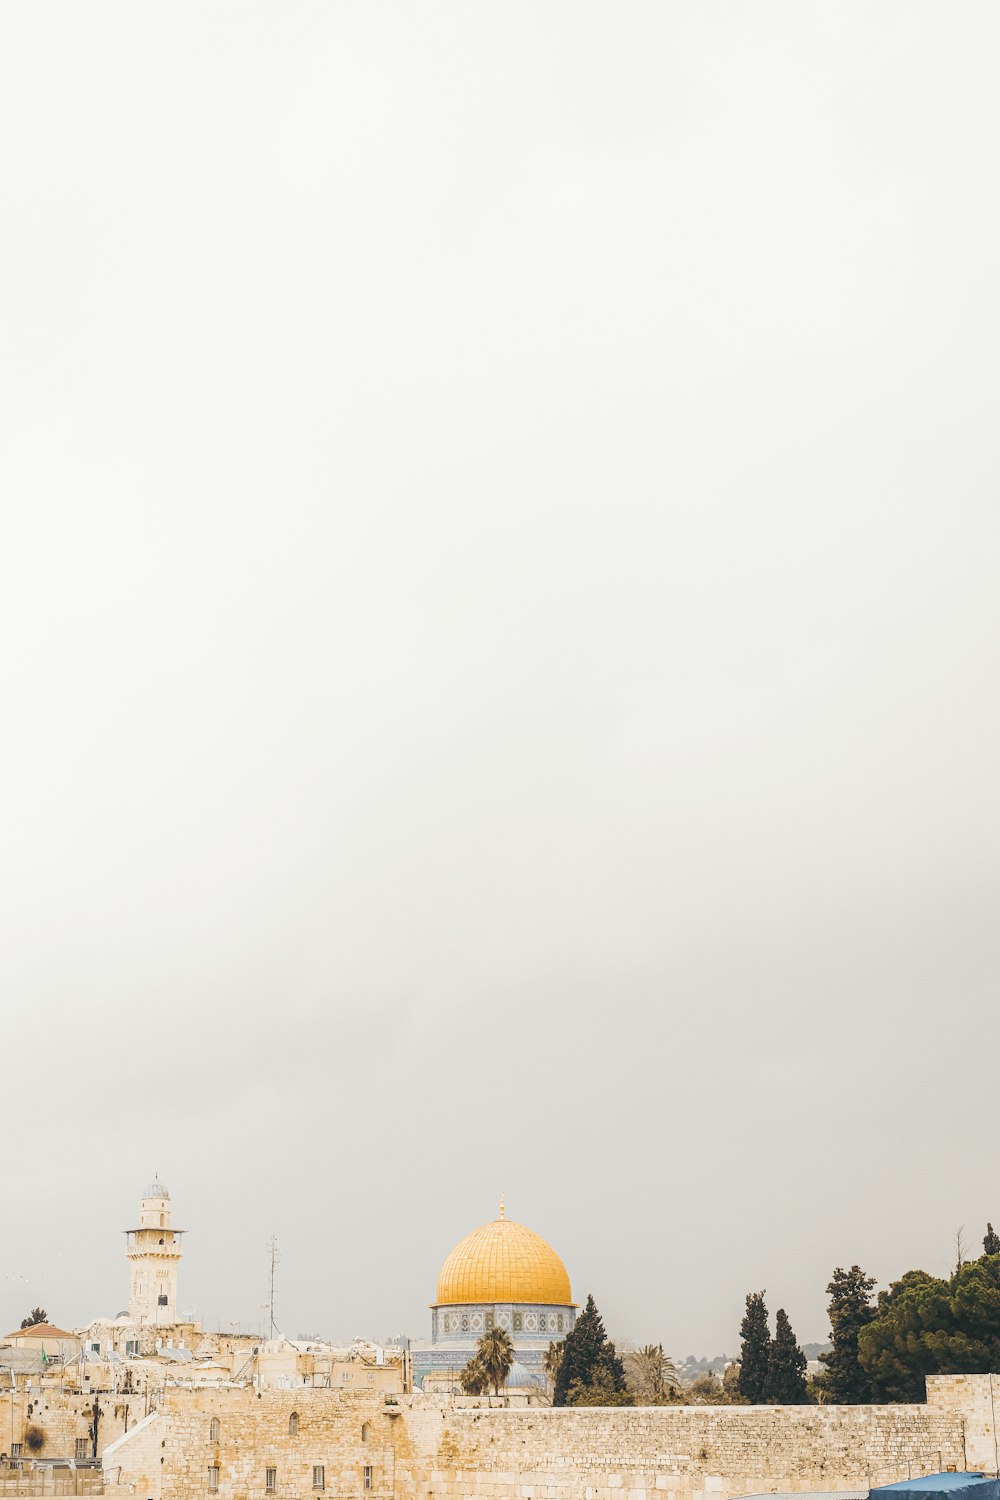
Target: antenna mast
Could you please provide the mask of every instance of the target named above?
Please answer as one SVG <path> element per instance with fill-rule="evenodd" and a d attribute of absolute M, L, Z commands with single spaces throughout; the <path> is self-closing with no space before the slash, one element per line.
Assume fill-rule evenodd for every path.
<path fill-rule="evenodd" d="M 268 1308 L 269 1312 L 270 1338 L 274 1337 L 276 1329 L 274 1314 L 275 1292 L 275 1278 L 276 1266 L 279 1258 L 278 1249 L 278 1242 L 276 1237 L 273 1233 L 269 1243 L 270 1267 L 270 1288 Z"/>

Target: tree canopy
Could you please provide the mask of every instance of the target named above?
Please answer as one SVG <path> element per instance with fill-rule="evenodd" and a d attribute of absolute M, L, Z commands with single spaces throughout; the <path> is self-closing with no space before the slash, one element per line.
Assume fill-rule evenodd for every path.
<path fill-rule="evenodd" d="M 514 1347 L 509 1331 L 496 1327 L 486 1332 L 479 1340 L 477 1347 L 477 1356 L 480 1360 L 496 1395 L 506 1382 L 514 1361 Z"/>
<path fill-rule="evenodd" d="M 805 1404 L 808 1400 L 805 1375 L 806 1359 L 796 1340 L 790 1322 L 784 1309 L 778 1309 L 775 1320 L 775 1334 L 770 1344 L 766 1392 L 766 1401 L 776 1404 Z"/>
<path fill-rule="evenodd" d="M 460 1378 L 463 1389 L 467 1394 L 482 1395 L 491 1387 L 497 1395 L 505 1384 L 514 1360 L 514 1347 L 509 1333 L 505 1329 L 495 1328 L 483 1334 L 478 1340 L 474 1354 L 460 1373 Z"/>
<path fill-rule="evenodd" d="M 823 1387 L 827 1400 L 837 1404 L 862 1404 L 871 1400 L 871 1384 L 868 1373 L 859 1360 L 858 1341 L 860 1332 L 872 1319 L 874 1312 L 870 1294 L 875 1285 L 874 1279 L 866 1275 L 857 1264 L 847 1270 L 837 1267 L 827 1288 L 830 1297 L 831 1349 L 819 1357 L 826 1366 Z"/>
<path fill-rule="evenodd" d="M 749 1403 L 758 1404 L 768 1401 L 768 1385 L 771 1351 L 771 1341 L 768 1323 L 768 1315 L 764 1299 L 764 1291 L 747 1293 L 745 1313 L 740 1328 L 742 1342 L 740 1355 L 739 1388 L 740 1393 Z"/>
<path fill-rule="evenodd" d="M 48 1316 L 46 1310 L 40 1306 L 36 1306 L 20 1324 L 21 1329 L 27 1329 L 41 1323 L 48 1322 Z"/>
<path fill-rule="evenodd" d="M 875 1316 L 858 1333 L 859 1358 L 876 1398 L 889 1401 L 921 1401 L 925 1395 L 925 1376 L 933 1373 L 1000 1372 L 1000 1253 L 963 1263 L 948 1281 L 919 1270 L 910 1271 L 879 1295 Z"/>
<path fill-rule="evenodd" d="M 668 1392 L 680 1385 L 680 1379 L 675 1363 L 664 1351 L 662 1344 L 647 1344 L 641 1348 L 624 1354 L 623 1359 L 627 1387 L 637 1405 L 663 1405 L 669 1398 Z"/>
<path fill-rule="evenodd" d="M 580 1405 L 631 1405 L 631 1398 L 627 1392 L 624 1368 L 613 1343 L 607 1337 L 603 1322 L 592 1295 L 588 1295 L 584 1311 L 564 1341 L 562 1358 L 556 1373 L 553 1400 L 553 1406 Z"/>

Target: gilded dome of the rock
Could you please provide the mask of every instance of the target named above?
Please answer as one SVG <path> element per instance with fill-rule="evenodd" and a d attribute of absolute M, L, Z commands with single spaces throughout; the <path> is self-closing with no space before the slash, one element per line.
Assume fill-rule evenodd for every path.
<path fill-rule="evenodd" d="M 569 1306 L 572 1302 L 569 1278 L 564 1264 L 549 1244 L 533 1231 L 501 1216 L 467 1235 L 451 1252 L 442 1266 L 437 1285 L 436 1305 L 511 1303 Z"/>

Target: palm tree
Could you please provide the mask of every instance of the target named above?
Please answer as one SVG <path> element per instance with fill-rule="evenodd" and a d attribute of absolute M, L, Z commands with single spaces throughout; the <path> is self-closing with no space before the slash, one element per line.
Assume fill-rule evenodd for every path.
<path fill-rule="evenodd" d="M 493 1387 L 494 1394 L 498 1394 L 506 1381 L 514 1361 L 514 1347 L 509 1333 L 504 1329 L 495 1327 L 484 1334 L 477 1343 L 476 1359 L 480 1362 L 489 1382 Z"/>
<path fill-rule="evenodd" d="M 487 1388 L 490 1381 L 490 1377 L 483 1363 L 477 1346 L 477 1351 L 460 1372 L 460 1379 L 463 1391 L 467 1394 L 477 1396 L 482 1395 Z"/>
<path fill-rule="evenodd" d="M 663 1400 L 668 1389 L 680 1387 L 681 1382 L 680 1375 L 675 1363 L 671 1357 L 665 1354 L 662 1344 L 646 1345 L 640 1351 L 640 1356 L 646 1363 L 651 1375 L 657 1401 Z"/>
<path fill-rule="evenodd" d="M 554 1386 L 563 1357 L 564 1351 L 564 1341 L 551 1341 L 543 1357 L 543 1369 L 548 1380 Z"/>
<path fill-rule="evenodd" d="M 625 1355 L 625 1362 L 629 1385 L 637 1399 L 644 1404 L 662 1404 L 666 1398 L 667 1390 L 680 1385 L 680 1377 L 673 1360 L 665 1354 L 662 1345 L 648 1344 Z"/>

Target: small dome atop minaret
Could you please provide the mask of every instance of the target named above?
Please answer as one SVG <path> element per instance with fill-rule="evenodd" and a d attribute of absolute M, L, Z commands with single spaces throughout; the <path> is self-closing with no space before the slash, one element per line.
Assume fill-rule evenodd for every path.
<path fill-rule="evenodd" d="M 154 1180 L 146 1186 L 143 1195 L 144 1198 L 157 1198 L 168 1199 L 170 1195 L 168 1188 L 157 1180 Z"/>

